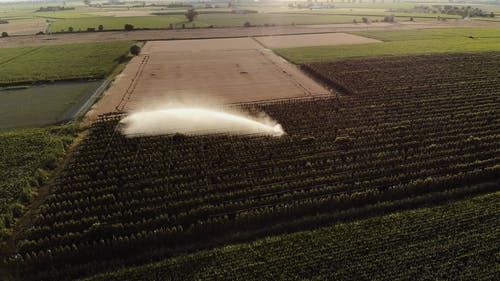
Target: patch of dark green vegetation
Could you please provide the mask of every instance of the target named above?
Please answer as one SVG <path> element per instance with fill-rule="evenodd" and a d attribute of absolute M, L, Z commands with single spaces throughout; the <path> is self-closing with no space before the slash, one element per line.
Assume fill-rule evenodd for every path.
<path fill-rule="evenodd" d="M 334 225 L 316 230 L 272 237 L 246 244 L 240 244 L 165 260 L 161 262 L 100 275 L 84 280 L 91 281 L 215 280 L 408 280 L 495 280 L 497 274 L 495 257 L 498 253 L 498 217 L 500 198 L 500 192 L 486 195 L 441 206 L 401 212 L 354 222 Z"/>
<path fill-rule="evenodd" d="M 12 228 L 17 219 L 24 213 L 26 207 L 35 196 L 39 187 L 45 185 L 51 177 L 52 171 L 56 168 L 62 157 L 66 152 L 79 130 L 78 125 L 13 131 L 0 133 L 0 246 L 0 250 L 4 247 L 7 240 L 12 233 Z"/>

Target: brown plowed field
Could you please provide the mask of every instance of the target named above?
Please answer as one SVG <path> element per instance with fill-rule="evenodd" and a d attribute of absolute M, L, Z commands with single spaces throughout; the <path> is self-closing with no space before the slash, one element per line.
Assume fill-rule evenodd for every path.
<path fill-rule="evenodd" d="M 292 65 L 263 47 L 250 38 L 165 41 L 146 42 L 141 55 L 133 59 L 100 101 L 88 115 L 93 118 L 100 114 L 120 110 L 130 111 L 152 106 L 164 102 L 192 100 L 208 100 L 213 103 L 222 104 L 304 96 L 329 93 L 328 91 Z"/>
<path fill-rule="evenodd" d="M 37 33 L 41 31 L 45 32 L 47 28 L 47 22 L 44 20 L 33 20 L 12 20 L 7 24 L 0 24 L 0 32 L 6 32 L 10 35 L 32 35 Z"/>

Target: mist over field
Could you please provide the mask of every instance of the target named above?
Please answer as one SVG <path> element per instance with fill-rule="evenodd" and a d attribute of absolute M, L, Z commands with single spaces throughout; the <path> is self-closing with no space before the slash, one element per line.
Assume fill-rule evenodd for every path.
<path fill-rule="evenodd" d="M 210 133 L 220 133 L 237 135 L 246 134 L 255 134 L 273 136 L 279 137 L 285 134 L 280 124 L 261 111 L 258 116 L 251 116 L 241 111 L 223 109 L 212 106 L 190 105 L 174 103 L 161 106 L 155 106 L 154 109 L 132 112 L 120 121 L 122 134 L 131 137 L 173 134 L 198 135 Z"/>

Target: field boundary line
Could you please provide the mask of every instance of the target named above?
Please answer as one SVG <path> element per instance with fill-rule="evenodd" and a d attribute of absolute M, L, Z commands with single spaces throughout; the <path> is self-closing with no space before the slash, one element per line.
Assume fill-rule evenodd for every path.
<path fill-rule="evenodd" d="M 291 74 L 285 69 L 278 64 L 271 56 L 276 56 L 276 59 L 283 59 L 282 57 L 278 56 L 271 50 L 266 48 L 267 49 L 262 49 L 258 50 L 265 58 L 273 64 L 278 71 L 280 73 L 283 75 L 290 81 L 298 88 L 302 91 L 303 91 L 306 96 L 312 96 L 314 95 L 309 88 L 306 87 L 301 83 Z M 289 64 L 289 62 L 285 60 L 284 59 L 284 63 Z M 290 67 L 295 67 L 292 65 L 290 65 Z"/>
<path fill-rule="evenodd" d="M 83 99 L 79 103 L 72 107 L 64 113 L 62 118 L 62 122 L 67 122 L 66 124 L 70 123 L 74 120 L 82 116 L 84 112 L 86 112 L 94 103 L 97 99 L 109 86 L 111 82 L 110 80 L 104 79 L 97 85 L 94 88 L 87 92 Z"/>
<path fill-rule="evenodd" d="M 251 36 L 250 38 L 259 45 L 265 49 L 268 49 L 268 47 L 266 46 L 261 42 L 257 39 L 255 37 L 257 36 Z"/>
<path fill-rule="evenodd" d="M 333 94 L 327 93 L 329 94 L 315 94 L 310 96 L 290 97 L 277 98 L 269 99 L 265 99 L 252 101 L 242 102 L 238 102 L 228 103 L 224 104 L 224 106 L 247 105 L 259 104 L 257 105 L 266 104 L 273 104 L 283 102 L 299 100 L 314 100 L 319 99 L 317 100 L 334 98 Z"/>
<path fill-rule="evenodd" d="M 33 50 L 28 50 L 28 51 L 19 55 L 13 57 L 4 61 L 0 62 L 0 66 L 8 63 L 16 59 L 21 57 L 32 53 L 39 50 L 40 49 L 44 47 L 45 46 L 39 46 L 32 49 Z"/>
<path fill-rule="evenodd" d="M 140 77 L 141 77 L 145 67 L 147 64 L 149 60 L 150 56 L 148 55 L 144 55 L 136 72 L 130 83 L 118 105 L 114 108 L 118 111 L 123 111 L 126 105 L 130 99 L 136 87 Z"/>

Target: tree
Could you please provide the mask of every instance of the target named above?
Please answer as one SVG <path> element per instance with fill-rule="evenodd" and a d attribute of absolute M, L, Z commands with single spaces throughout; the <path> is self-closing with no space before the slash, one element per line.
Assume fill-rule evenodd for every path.
<path fill-rule="evenodd" d="M 102 24 L 98 26 L 98 30 L 100 31 L 103 31 L 104 29 L 104 28 Z"/>
<path fill-rule="evenodd" d="M 383 21 L 386 22 L 394 22 L 394 15 L 388 15 L 390 16 L 385 16 Z"/>
<path fill-rule="evenodd" d="M 68 26 L 68 30 L 69 32 L 73 32 L 74 30 L 74 28 L 70 26 L 69 28 Z"/>
<path fill-rule="evenodd" d="M 191 8 L 192 9 L 188 9 L 188 10 L 185 14 L 185 16 L 189 22 L 190 22 L 194 21 L 195 17 L 199 14 L 195 10 Z"/>
<path fill-rule="evenodd" d="M 131 24 L 125 24 L 124 28 L 126 31 L 130 31 L 134 29 L 134 26 Z"/>
<path fill-rule="evenodd" d="M 137 45 L 132 45 L 130 48 L 130 53 L 136 56 L 140 54 L 141 50 L 141 49 L 142 48 Z"/>
<path fill-rule="evenodd" d="M 2 32 L 1 37 L 8 37 L 9 36 L 7 32 Z"/>
<path fill-rule="evenodd" d="M 91 2 L 90 0 L 83 0 L 83 3 L 88 6 L 92 3 Z"/>

